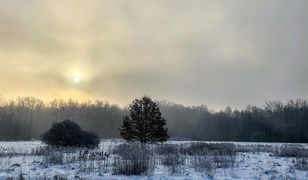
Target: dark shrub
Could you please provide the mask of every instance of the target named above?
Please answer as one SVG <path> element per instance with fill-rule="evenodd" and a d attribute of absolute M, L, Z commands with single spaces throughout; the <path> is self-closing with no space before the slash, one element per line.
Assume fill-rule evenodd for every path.
<path fill-rule="evenodd" d="M 94 133 L 90 131 L 90 132 L 83 131 L 82 134 L 82 140 L 81 145 L 84 146 L 94 146 L 94 147 L 98 146 L 98 145 L 100 141 L 99 136 Z"/>
<path fill-rule="evenodd" d="M 99 143 L 99 139 L 97 135 L 91 132 L 87 132 L 83 131 L 82 130 L 79 125 L 74 122 L 70 120 L 66 120 L 57 123 L 53 123 L 51 128 L 41 136 L 42 141 L 47 144 L 53 146 L 61 146 L 68 147 L 66 146 L 85 147 L 97 147 Z"/>

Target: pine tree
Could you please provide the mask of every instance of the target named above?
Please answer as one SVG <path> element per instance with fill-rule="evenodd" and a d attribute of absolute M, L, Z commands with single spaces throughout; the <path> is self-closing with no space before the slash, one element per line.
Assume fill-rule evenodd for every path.
<path fill-rule="evenodd" d="M 160 110 L 157 104 L 151 100 L 151 98 L 145 96 L 140 99 L 136 99 L 129 107 L 129 111 L 130 115 L 123 118 L 123 122 L 122 127 L 120 130 L 121 135 L 125 140 L 130 141 L 138 141 L 142 143 L 153 143 L 166 141 L 169 137 L 166 126 L 166 119 L 162 117 Z"/>

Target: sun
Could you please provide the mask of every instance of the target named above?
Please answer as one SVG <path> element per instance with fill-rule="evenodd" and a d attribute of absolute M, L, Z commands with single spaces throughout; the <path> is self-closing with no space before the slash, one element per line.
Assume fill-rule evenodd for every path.
<path fill-rule="evenodd" d="M 90 78 L 90 74 L 87 72 L 90 72 L 90 70 L 83 68 L 79 68 L 75 66 L 73 66 L 67 70 L 64 75 L 66 76 L 66 80 L 71 84 L 76 85 L 77 88 L 80 84 L 83 84 L 87 82 L 89 82 Z"/>
<path fill-rule="evenodd" d="M 80 76 L 74 76 L 73 80 L 75 83 L 79 83 L 81 79 Z"/>

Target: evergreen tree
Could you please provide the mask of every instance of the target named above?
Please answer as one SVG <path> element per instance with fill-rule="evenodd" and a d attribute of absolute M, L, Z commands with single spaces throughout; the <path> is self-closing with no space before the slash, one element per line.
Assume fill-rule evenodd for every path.
<path fill-rule="evenodd" d="M 125 140 L 130 141 L 138 141 L 142 143 L 153 143 L 166 141 L 169 137 L 166 126 L 166 119 L 162 117 L 160 110 L 157 104 L 151 100 L 151 98 L 145 96 L 140 99 L 136 99 L 129 107 L 130 118 L 127 116 L 123 118 L 123 124 L 120 130 L 121 135 Z"/>

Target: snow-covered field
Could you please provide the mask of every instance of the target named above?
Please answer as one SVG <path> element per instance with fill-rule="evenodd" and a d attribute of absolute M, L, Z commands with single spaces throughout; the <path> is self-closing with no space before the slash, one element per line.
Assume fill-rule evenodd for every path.
<path fill-rule="evenodd" d="M 184 161 L 174 166 L 163 165 L 162 156 L 158 155 L 150 156 L 155 158 L 151 165 L 152 169 L 148 175 L 140 176 L 127 176 L 114 173 L 114 164 L 116 156 L 113 154 L 113 150 L 123 142 L 119 140 L 103 140 L 100 145 L 99 149 L 93 150 L 93 152 L 101 153 L 100 155 L 88 153 L 85 159 L 81 158 L 84 150 L 65 152 L 63 157 L 61 153 L 43 152 L 38 152 L 44 145 L 38 141 L 16 142 L 0 142 L 0 179 L 15 178 L 22 176 L 28 179 L 95 179 L 160 179 L 308 179 L 308 170 L 300 170 L 295 167 L 296 157 L 280 157 L 273 155 L 274 151 L 286 145 L 282 143 L 246 143 L 228 142 L 236 145 L 236 154 L 234 157 L 234 162 L 230 165 L 223 167 L 213 167 L 206 163 L 198 168 L 194 166 L 195 162 L 203 162 L 201 157 L 180 154 L 179 158 Z M 187 141 L 171 141 L 167 144 L 182 145 L 188 146 L 193 142 Z M 308 147 L 306 144 L 288 144 L 288 146 L 301 146 L 303 149 Z M 57 162 L 59 154 L 61 159 L 65 158 L 65 161 Z M 219 142 L 205 142 L 208 143 L 221 143 Z"/>

